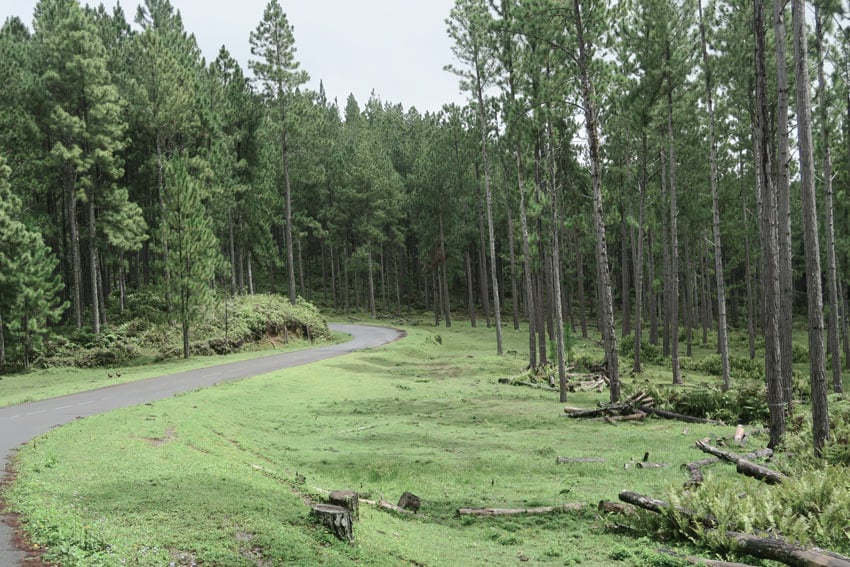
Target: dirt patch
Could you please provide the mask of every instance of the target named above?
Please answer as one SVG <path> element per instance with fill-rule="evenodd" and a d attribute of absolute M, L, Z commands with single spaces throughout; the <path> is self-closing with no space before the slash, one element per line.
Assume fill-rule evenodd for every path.
<path fill-rule="evenodd" d="M 145 442 L 154 447 L 160 447 L 172 441 L 176 438 L 176 429 L 172 426 L 167 429 L 162 437 L 151 438 L 149 437 L 144 437 L 142 438 Z"/>
<path fill-rule="evenodd" d="M 242 531 L 238 531 L 235 536 L 240 545 L 239 550 L 240 555 L 253 563 L 258 567 L 271 567 L 272 563 L 263 557 L 263 551 L 261 548 L 254 546 L 250 546 L 250 542 L 254 539 L 255 535 L 251 533 Z"/>

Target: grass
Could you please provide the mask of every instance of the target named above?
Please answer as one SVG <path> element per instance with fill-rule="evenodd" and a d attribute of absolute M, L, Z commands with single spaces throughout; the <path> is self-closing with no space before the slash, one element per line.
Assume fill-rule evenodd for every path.
<path fill-rule="evenodd" d="M 43 436 L 19 451 L 17 481 L 5 494 L 15 510 L 22 513 L 33 540 L 67 565 L 210 565 L 233 566 L 302 565 L 514 565 L 525 562 L 541 565 L 679 565 L 679 561 L 655 552 L 659 542 L 638 538 L 628 529 L 607 529 L 621 519 L 600 517 L 594 506 L 600 499 L 615 500 L 624 488 L 663 498 L 687 478 L 677 465 L 703 457 L 693 442 L 708 435 L 729 436 L 734 427 L 690 425 L 656 419 L 614 426 L 595 421 L 561 418 L 561 406 L 552 392 L 496 384 L 496 378 L 520 374 L 527 334 L 505 330 L 506 356 L 495 356 L 493 330 L 456 322 L 452 329 L 411 326 L 405 339 L 380 348 L 77 421 Z M 366 497 L 395 500 L 406 490 L 422 497 L 419 515 L 401 517 L 363 505 L 352 546 L 339 542 L 309 519 L 307 499 L 335 489 L 354 489 Z M 587 502 L 585 510 L 544 516 L 497 518 L 456 517 L 458 507 L 532 507 L 567 502 Z M 607 399 L 607 392 L 572 394 L 568 405 L 589 407 Z M 652 461 L 670 463 L 662 470 L 625 467 L 648 452 Z M 556 456 L 605 457 L 605 463 L 555 464 Z M 597 344 L 578 339 L 574 354 L 602 357 Z M 734 477 L 731 467 L 714 467 L 709 474 Z M 624 376 L 625 381 L 640 384 L 644 377 Z M 702 375 L 691 380 L 716 380 Z"/>
<path fill-rule="evenodd" d="M 309 348 L 315 346 L 306 340 L 291 339 L 287 344 L 267 341 L 258 345 L 258 350 L 250 350 L 222 356 L 198 356 L 187 359 L 173 359 L 165 361 L 111 368 L 77 368 L 61 367 L 29 370 L 15 374 L 0 375 L 0 407 L 35 401 L 158 376 L 180 373 L 185 371 L 274 354 Z M 334 333 L 334 341 L 342 342 L 348 339 L 348 335 L 344 333 Z"/>

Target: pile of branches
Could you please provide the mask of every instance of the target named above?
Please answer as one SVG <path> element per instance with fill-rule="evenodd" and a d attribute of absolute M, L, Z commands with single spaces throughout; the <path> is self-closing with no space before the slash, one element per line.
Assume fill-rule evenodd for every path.
<path fill-rule="evenodd" d="M 584 409 L 568 407 L 564 408 L 566 416 L 572 418 L 599 418 L 608 422 L 642 420 L 649 414 L 653 414 L 663 418 L 672 419 L 692 423 L 704 423 L 722 425 L 718 421 L 676 413 L 656 408 L 654 399 L 645 392 L 637 392 L 625 400 L 620 402 L 604 404 L 594 409 Z"/>

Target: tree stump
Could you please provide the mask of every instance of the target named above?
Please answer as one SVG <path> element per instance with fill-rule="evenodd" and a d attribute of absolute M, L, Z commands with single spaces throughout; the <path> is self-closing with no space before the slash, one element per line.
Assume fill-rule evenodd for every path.
<path fill-rule="evenodd" d="M 397 506 L 405 510 L 410 510 L 414 512 L 418 512 L 421 504 L 421 499 L 417 496 L 409 492 L 404 492 L 401 496 Z"/>
<path fill-rule="evenodd" d="M 330 530 L 339 539 L 349 542 L 353 541 L 353 530 L 351 514 L 347 508 L 328 504 L 313 504 L 311 513 L 317 518 L 319 522 Z"/>
<path fill-rule="evenodd" d="M 359 496 L 357 492 L 346 490 L 340 490 L 338 491 L 332 491 L 328 497 L 328 503 L 333 505 L 340 506 L 349 510 L 353 521 L 359 520 Z"/>

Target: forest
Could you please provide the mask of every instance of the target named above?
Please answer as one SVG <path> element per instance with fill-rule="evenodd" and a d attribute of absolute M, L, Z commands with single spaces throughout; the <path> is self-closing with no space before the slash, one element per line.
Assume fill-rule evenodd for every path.
<path fill-rule="evenodd" d="M 456 75 L 469 103 L 425 113 L 377 98 L 339 102 L 305 87 L 309 70 L 300 69 L 292 26 L 278 0 L 271 0 L 249 39 L 253 57 L 243 70 L 225 48 L 208 63 L 169 0 L 145 0 L 131 18 L 120 9 L 82 7 L 77 0 L 40 0 L 30 23 L 8 17 L 0 32 L 0 365 L 14 371 L 35 364 L 53 336 L 97 336 L 118 323 L 143 315 L 164 317 L 182 330 L 185 357 L 193 327 L 203 312 L 228 297 L 269 291 L 343 312 L 364 311 L 375 317 L 432 309 L 435 324 L 449 327 L 456 313 L 494 330 L 496 353 L 503 353 L 503 330 L 528 320 L 528 368 L 557 367 L 562 402 L 566 400 L 566 355 L 571 337 L 601 332 L 612 403 L 621 399 L 620 374 L 640 371 L 643 350 L 657 345 L 670 362 L 672 383 L 681 382 L 679 346 L 717 341 L 723 389 L 735 388 L 728 347 L 729 330 L 746 332 L 750 359 L 763 356 L 769 406 L 770 447 L 781 443 L 793 398 L 793 319 L 806 320 L 815 452 L 829 439 L 828 391 L 841 392 L 841 368 L 850 362 L 847 313 L 850 260 L 850 39 L 844 6 L 839 2 L 700 0 L 628 0 L 610 4 L 596 0 L 458 0 L 445 21 L 455 56 L 445 69 Z M 626 338 L 633 345 L 626 359 L 617 345 Z"/>

